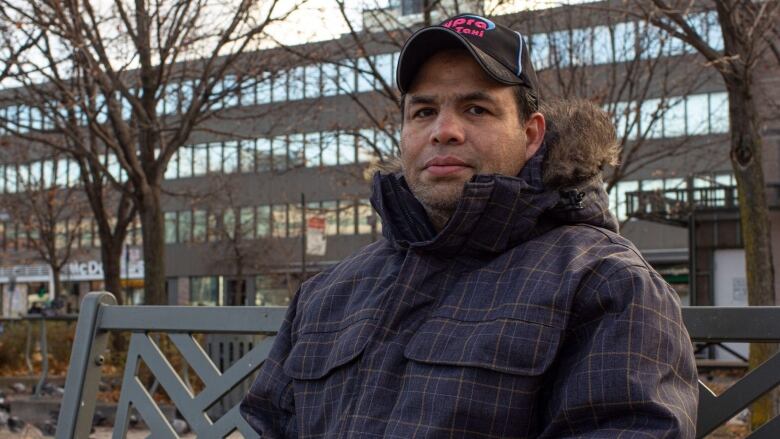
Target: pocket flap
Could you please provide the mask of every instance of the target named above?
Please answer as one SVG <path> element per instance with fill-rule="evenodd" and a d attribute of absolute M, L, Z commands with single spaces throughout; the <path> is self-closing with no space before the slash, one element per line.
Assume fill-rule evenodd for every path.
<path fill-rule="evenodd" d="M 477 367 L 506 373 L 529 376 L 542 374 L 555 359 L 561 335 L 561 329 L 525 321 L 510 319 L 499 319 L 488 321 L 462 321 L 439 317 L 434 317 L 420 327 L 404 351 L 406 358 L 419 362 L 445 365 Z"/>
<path fill-rule="evenodd" d="M 295 379 L 318 379 L 324 377 L 332 370 L 349 362 L 358 356 L 364 349 L 376 327 L 375 320 L 362 320 L 352 324 L 341 330 L 329 332 L 304 333 L 299 336 L 283 366 L 286 374 Z"/>

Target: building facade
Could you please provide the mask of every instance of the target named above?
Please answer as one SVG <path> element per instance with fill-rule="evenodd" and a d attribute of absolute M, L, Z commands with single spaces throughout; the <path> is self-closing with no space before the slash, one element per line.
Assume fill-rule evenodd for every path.
<path fill-rule="evenodd" d="M 186 305 L 285 305 L 303 280 L 381 236 L 381 224 L 370 205 L 370 168 L 397 153 L 400 115 L 392 87 L 401 39 L 424 18 L 418 2 L 405 1 L 385 9 L 365 12 L 366 30 L 358 36 L 300 46 L 284 53 L 288 63 L 278 70 L 266 72 L 223 100 L 218 116 L 207 121 L 174 156 L 165 171 L 165 233 L 168 303 Z M 621 233 L 636 243 L 644 255 L 677 290 L 685 304 L 719 304 L 744 292 L 744 271 L 735 270 L 717 284 L 731 286 L 715 292 L 716 265 L 737 259 L 742 245 L 733 197 L 735 182 L 730 170 L 728 100 L 723 83 L 689 47 L 660 35 L 644 22 L 625 15 L 572 6 L 547 10 L 525 11 L 495 18 L 524 31 L 546 96 L 577 96 L 597 98 L 613 116 L 625 148 L 641 158 L 624 153 L 624 167 L 606 172 L 611 208 L 621 222 Z M 23 224 L 6 213 L 0 219 L 0 288 L 3 316 L 25 311 L 31 302 L 50 298 L 51 270 L 36 257 Z M 14 161 L 6 150 L 0 165 L 0 197 L 24 193 L 26 180 L 42 181 L 46 187 L 79 188 L 78 168 L 67 158 L 36 157 Z M 103 288 L 99 238 L 89 217 L 79 218 L 73 254 L 61 272 L 64 288 L 74 307 L 85 292 Z M 130 230 L 122 260 L 122 279 L 129 301 L 143 303 L 143 266 L 139 221 Z M 772 185 L 779 181 L 780 117 L 765 123 L 766 179 Z M 0 109 L 1 120 L 47 129 L 46 119 L 21 105 L 8 104 Z M 690 16 L 713 47 L 723 48 L 713 11 L 699 11 Z M 159 112 L 174 115 L 181 110 L 185 86 L 179 83 L 160 104 Z M 311 253 L 304 251 L 308 224 L 323 224 L 324 249 Z M 778 68 L 766 68 L 759 82 L 769 100 L 777 98 Z M 105 164 L 119 181 L 124 177 L 115 157 L 105 153 Z M 641 84 L 642 90 L 629 93 L 618 91 L 627 83 Z M 376 34 L 377 23 L 399 23 Z"/>

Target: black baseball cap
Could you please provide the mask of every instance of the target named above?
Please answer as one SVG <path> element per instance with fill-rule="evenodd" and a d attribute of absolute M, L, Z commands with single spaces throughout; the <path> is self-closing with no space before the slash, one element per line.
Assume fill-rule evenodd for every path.
<path fill-rule="evenodd" d="M 433 55 L 442 50 L 463 47 L 467 49 L 486 73 L 498 82 L 509 85 L 522 85 L 531 89 L 538 98 L 538 83 L 523 36 L 518 32 L 478 15 L 462 14 L 446 20 L 440 24 L 423 28 L 414 33 L 406 42 L 400 54 L 396 75 L 397 84 L 402 94 L 407 92 L 420 67 Z"/>

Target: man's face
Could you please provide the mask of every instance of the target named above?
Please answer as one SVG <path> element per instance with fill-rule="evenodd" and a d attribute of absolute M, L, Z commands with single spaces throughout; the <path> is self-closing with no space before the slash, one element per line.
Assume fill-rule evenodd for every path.
<path fill-rule="evenodd" d="M 515 176 L 538 148 L 544 129 L 544 118 L 536 112 L 532 118 L 534 132 L 528 133 L 528 123 L 521 122 L 512 88 L 495 81 L 486 74 L 466 51 L 445 51 L 432 56 L 419 70 L 406 96 L 401 141 L 401 155 L 405 178 L 416 197 L 430 208 L 442 211 L 453 211 L 466 183 L 474 174 L 499 174 Z M 528 149 L 529 133 L 533 143 Z M 541 133 L 537 133 L 540 124 Z"/>

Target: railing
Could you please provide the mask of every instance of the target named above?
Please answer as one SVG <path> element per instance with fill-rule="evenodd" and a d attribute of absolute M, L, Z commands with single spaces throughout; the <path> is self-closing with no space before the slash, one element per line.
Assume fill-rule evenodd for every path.
<path fill-rule="evenodd" d="M 689 213 L 694 210 L 699 211 L 709 211 L 738 208 L 737 186 L 722 186 L 717 187 L 627 192 L 626 197 L 626 204 L 627 214 L 632 217 L 645 218 L 662 218 L 674 221 L 685 221 Z"/>
<path fill-rule="evenodd" d="M 83 301 L 70 363 L 57 429 L 57 439 L 88 437 L 95 408 L 95 398 L 109 332 L 128 331 L 132 333 L 114 427 L 114 437 L 126 437 L 130 407 L 134 406 L 148 426 L 153 438 L 174 438 L 178 437 L 149 392 L 138 379 L 139 366 L 143 361 L 166 392 L 197 437 L 222 438 L 236 429 L 245 437 L 259 437 L 240 416 L 237 403 L 216 421 L 211 419 L 208 409 L 241 382 L 251 378 L 267 356 L 285 312 L 283 307 L 193 307 L 171 306 L 118 306 L 110 293 L 90 293 Z M 706 342 L 739 341 L 780 342 L 780 307 L 749 307 L 741 308 L 689 307 L 683 309 L 683 318 L 693 341 Z M 703 437 L 727 421 L 780 383 L 780 355 L 776 355 L 717 397 L 701 383 L 696 437 Z M 226 371 L 220 371 L 192 335 L 197 333 L 244 334 L 263 334 L 270 337 L 252 347 Z M 179 376 L 156 344 L 152 333 L 167 333 L 181 355 L 206 386 L 196 394 Z M 775 417 L 750 435 L 751 439 L 780 438 L 780 417 Z"/>
<path fill-rule="evenodd" d="M 39 322 L 39 345 L 42 357 L 41 364 L 41 374 L 33 392 L 34 397 L 41 397 L 44 385 L 48 379 L 49 370 L 48 355 L 48 346 L 46 324 L 47 321 L 68 321 L 73 322 L 77 320 L 78 315 L 74 314 L 64 315 L 55 315 L 33 314 L 20 317 L 4 317 L 0 318 L 0 324 L 25 322 L 27 326 L 25 348 L 25 362 L 29 372 L 33 375 L 34 371 L 31 355 L 32 353 L 32 334 L 33 322 Z"/>

